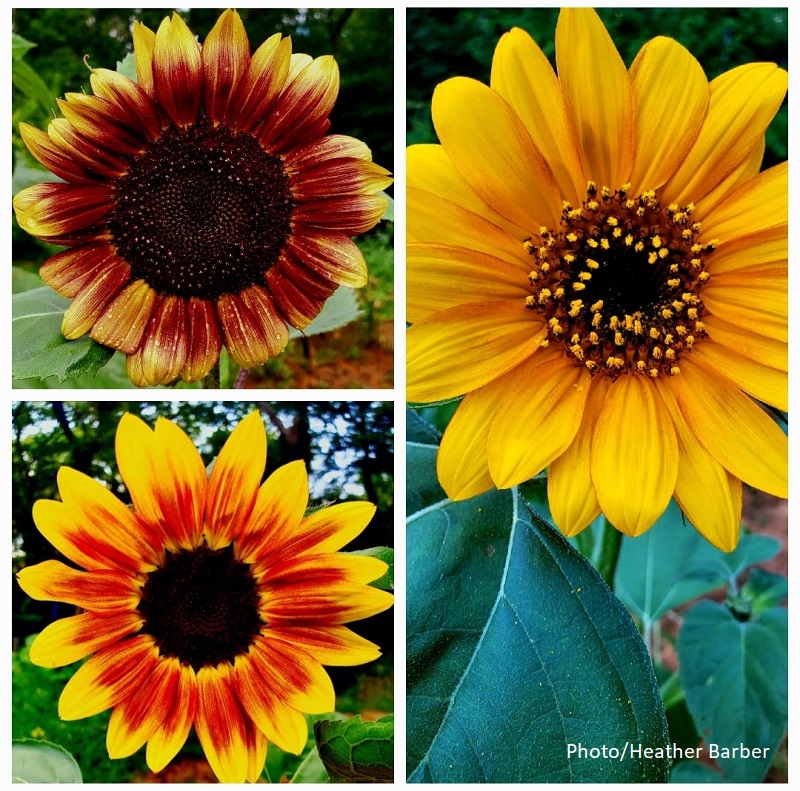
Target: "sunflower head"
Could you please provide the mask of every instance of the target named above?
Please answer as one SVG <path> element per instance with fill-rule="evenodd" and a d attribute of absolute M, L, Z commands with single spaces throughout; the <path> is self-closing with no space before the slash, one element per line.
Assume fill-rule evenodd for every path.
<path fill-rule="evenodd" d="M 365 528 L 376 510 L 367 502 L 345 502 L 306 513 L 309 494 L 305 464 L 296 461 L 278 469 L 263 482 L 267 438 L 259 415 L 253 412 L 232 431 L 209 474 L 191 440 L 174 424 L 160 417 L 154 430 L 129 413 L 120 420 L 116 441 L 117 462 L 133 504 L 129 508 L 96 481 L 72 469 L 62 467 L 57 477 L 60 501 L 38 500 L 32 514 L 39 530 L 77 569 L 52 559 L 21 570 L 18 583 L 33 598 L 75 604 L 82 613 L 51 623 L 34 639 L 29 657 L 44 667 L 58 667 L 89 657 L 67 684 L 59 701 L 59 716 L 69 721 L 112 709 L 106 744 L 111 758 L 127 757 L 147 743 L 147 764 L 158 773 L 176 756 L 193 726 L 214 772 L 224 782 L 254 782 L 263 770 L 268 740 L 292 753 L 301 753 L 309 735 L 304 713 L 328 713 L 335 708 L 334 689 L 323 665 L 357 665 L 379 657 L 379 647 L 353 633 L 345 624 L 386 610 L 392 603 L 391 595 L 368 584 L 386 573 L 386 564 L 375 558 L 337 552 Z"/>
<path fill-rule="evenodd" d="M 692 523 L 715 545 L 730 552 L 738 541 L 743 483 L 786 497 L 786 435 L 757 403 L 787 409 L 787 163 L 760 172 L 766 129 L 784 99 L 788 74 L 774 63 L 744 64 L 708 81 L 698 61 L 677 41 L 661 36 L 647 42 L 627 69 L 597 13 L 590 9 L 562 9 L 556 29 L 556 72 L 531 36 L 519 28 L 502 35 L 493 56 L 490 85 L 458 76 L 439 85 L 433 95 L 432 116 L 440 144 L 410 146 L 407 159 L 408 195 L 408 398 L 421 403 L 464 397 L 443 438 L 438 459 L 439 478 L 451 499 L 464 499 L 491 488 L 516 486 L 547 469 L 549 506 L 556 524 L 574 536 L 602 512 L 622 532 L 639 536 L 659 518 L 673 496 Z"/>
<path fill-rule="evenodd" d="M 22 123 L 20 133 L 33 156 L 64 181 L 26 187 L 13 200 L 19 226 L 40 239 L 68 247 L 46 261 L 39 272 L 48 285 L 73 300 L 63 317 L 62 332 L 69 340 L 85 335 L 126 354 L 129 377 L 138 386 L 202 379 L 217 362 L 223 343 L 238 364 L 252 368 L 280 352 L 288 341 L 288 327 L 307 327 L 339 284 L 358 289 L 367 282 L 366 264 L 351 237 L 373 228 L 385 210 L 387 200 L 378 193 L 392 182 L 386 170 L 373 163 L 368 146 L 351 137 L 327 134 L 340 80 L 335 59 L 292 53 L 290 40 L 276 33 L 252 53 L 240 15 L 229 9 L 219 19 L 201 47 L 178 13 L 163 20 L 156 33 L 137 21 L 132 27 L 137 81 L 100 67 L 91 72 L 92 95 L 68 94 L 57 102 L 63 117 L 52 120 L 46 132 Z"/>

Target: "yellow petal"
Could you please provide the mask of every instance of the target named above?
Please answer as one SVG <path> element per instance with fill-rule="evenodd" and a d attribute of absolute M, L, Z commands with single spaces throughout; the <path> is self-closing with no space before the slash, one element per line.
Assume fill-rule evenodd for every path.
<path fill-rule="evenodd" d="M 345 626 L 334 625 L 316 626 L 290 626 L 276 627 L 270 630 L 271 637 L 281 641 L 290 646 L 299 646 L 320 663 L 327 666 L 348 666 L 361 664 L 372 661 L 380 656 L 381 652 L 378 646 L 358 635 Z"/>
<path fill-rule="evenodd" d="M 724 321 L 715 315 L 706 315 L 703 319 L 706 331 L 712 340 L 730 350 L 769 367 L 788 372 L 788 348 L 786 343 L 755 334 L 747 329 Z"/>
<path fill-rule="evenodd" d="M 775 422 L 732 382 L 699 362 L 693 356 L 681 359 L 679 375 L 665 378 L 663 385 L 671 390 L 689 427 L 708 452 L 732 474 L 746 483 L 774 495 L 785 498 L 788 493 L 787 468 L 787 438 Z"/>
<path fill-rule="evenodd" d="M 542 319 L 532 311 L 527 311 L 521 301 L 478 303 L 458 306 L 437 313 L 411 327 L 407 334 L 407 396 L 410 401 L 427 402 L 451 398 L 481 387 L 517 365 L 535 352 L 546 333 Z"/>
<path fill-rule="evenodd" d="M 709 255 L 706 263 L 708 271 L 713 276 L 730 272 L 743 272 L 755 269 L 771 269 L 786 265 L 788 258 L 788 225 L 779 225 L 744 236 L 740 236 L 722 243 Z"/>
<path fill-rule="evenodd" d="M 188 127 L 196 121 L 202 97 L 203 83 L 202 65 L 199 45 L 183 20 L 176 12 L 170 18 L 165 18 L 160 25 L 156 34 L 152 60 L 154 88 L 160 104 L 173 122 L 179 126 Z"/>
<path fill-rule="evenodd" d="M 769 367 L 717 344 L 711 339 L 695 345 L 693 355 L 740 387 L 745 392 L 765 403 L 784 411 L 788 411 L 788 373 Z"/>
<path fill-rule="evenodd" d="M 734 477 L 705 450 L 687 424 L 670 388 L 661 386 L 664 380 L 660 378 L 656 383 L 657 391 L 666 405 L 675 427 L 680 457 L 680 461 L 675 491 L 675 499 L 690 522 L 709 542 L 724 552 L 732 552 L 738 542 L 742 508 L 742 490 L 741 481 Z"/>
<path fill-rule="evenodd" d="M 788 272 L 786 266 L 767 270 L 751 270 L 741 273 L 729 273 L 713 276 L 702 290 L 702 300 L 707 309 L 724 320 L 753 332 L 779 341 L 788 342 Z"/>
<path fill-rule="evenodd" d="M 442 438 L 436 459 L 437 476 L 442 487 L 452 501 L 463 500 L 486 492 L 495 486 L 489 471 L 487 452 L 487 445 L 489 430 L 497 410 L 502 402 L 503 391 L 498 388 L 497 382 L 505 383 L 505 376 L 500 379 L 468 394 L 455 412 Z"/>
<path fill-rule="evenodd" d="M 536 357 L 514 371 L 514 380 L 497 411 L 489 432 L 487 451 L 491 477 L 499 488 L 507 488 L 518 485 L 539 473 L 554 459 L 561 455 L 573 440 L 580 424 L 589 388 L 590 373 L 571 358 L 561 357 L 538 365 Z"/>
<path fill-rule="evenodd" d="M 533 142 L 551 168 L 562 197 L 577 205 L 585 196 L 587 178 L 584 173 L 575 131 L 567 112 L 561 87 L 550 63 L 528 33 L 518 27 L 502 36 L 496 48 L 492 62 L 491 87 L 509 103 L 523 122 Z"/>
<path fill-rule="evenodd" d="M 688 50 L 672 39 L 660 36 L 647 42 L 638 53 L 630 69 L 630 74 L 636 105 L 636 159 L 630 179 L 633 194 L 658 188 L 666 182 L 678 168 L 696 140 L 706 115 L 709 101 L 709 85 L 702 68 Z"/>
<path fill-rule="evenodd" d="M 431 144 L 411 145 L 406 151 L 407 171 L 407 187 L 433 194 L 468 211 L 478 217 L 483 218 L 517 239 L 527 238 L 531 230 L 529 226 L 521 227 L 486 204 L 478 195 L 455 167 L 442 145 Z M 419 236 L 419 231 L 414 223 L 409 221 L 408 233 L 413 237 Z M 420 241 L 428 241 L 425 236 L 421 236 Z"/>
<path fill-rule="evenodd" d="M 438 85 L 433 96 L 432 115 L 437 134 L 453 164 L 474 190 L 489 206 L 521 227 L 535 231 L 542 225 L 555 228 L 560 220 L 561 198 L 551 172 L 520 119 L 503 99 L 488 87 L 472 79 L 457 77 Z"/>
<path fill-rule="evenodd" d="M 566 8 L 561 11 L 556 29 L 556 63 L 567 109 L 574 122 L 583 155 L 585 174 L 599 185 L 615 189 L 628 181 L 633 166 L 635 109 L 633 93 L 626 68 L 603 24 L 594 10 L 585 8 L 573 9 Z"/>
<path fill-rule="evenodd" d="M 674 491 L 679 461 L 676 436 L 662 401 L 658 398 L 653 381 L 637 374 L 626 374 L 619 377 L 610 388 L 597 421 L 591 444 L 591 466 L 592 478 L 602 510 L 613 526 L 630 536 L 637 536 L 649 529 L 665 510 Z"/>
<path fill-rule="evenodd" d="M 367 502 L 352 501 L 338 504 L 314 511 L 302 521 L 293 540 L 287 542 L 284 551 L 296 554 L 311 551 L 316 553 L 325 552 L 336 552 L 363 532 L 376 513 L 376 506 Z"/>
<path fill-rule="evenodd" d="M 156 34 L 139 21 L 134 21 L 132 31 L 137 78 L 137 82 L 150 96 L 154 96 L 155 92 L 153 77 L 153 54 L 155 46 Z"/>
<path fill-rule="evenodd" d="M 572 442 L 563 454 L 553 460 L 548 469 L 547 484 L 549 506 L 554 523 L 564 534 L 570 537 L 576 535 L 586 527 L 602 512 L 591 477 L 590 451 L 592 435 L 611 382 L 606 376 L 596 376 L 592 378 L 580 426 Z"/>
<path fill-rule="evenodd" d="M 412 244 L 407 247 L 407 320 L 415 323 L 437 311 L 465 303 L 491 301 L 510 301 L 523 302 L 530 292 L 527 275 L 529 270 L 490 255 L 465 248 L 445 245 L 430 245 Z"/>
<path fill-rule="evenodd" d="M 407 221 L 409 232 L 409 241 L 459 246 L 490 254 L 512 263 L 518 262 L 523 266 L 530 265 L 530 257 L 523 246 L 523 237 L 513 237 L 501 227 L 459 204 L 430 191 L 409 187 L 407 191 Z"/>
<path fill-rule="evenodd" d="M 754 179 L 760 173 L 766 148 L 766 137 L 762 136 L 751 151 L 740 163 L 701 199 L 695 203 L 695 216 L 702 217 L 709 213 L 730 194 L 740 186 Z"/>
<path fill-rule="evenodd" d="M 730 240 L 749 235 L 766 229 L 785 228 L 788 221 L 788 163 L 784 162 L 761 173 L 732 192 L 702 219 L 703 239 L 719 238 L 722 242 L 721 247 Z"/>
<path fill-rule="evenodd" d="M 703 127 L 691 151 L 675 174 L 666 184 L 661 196 L 662 204 L 698 202 L 748 157 L 757 146 L 784 98 L 788 76 L 785 71 L 770 63 L 753 63 L 741 66 L 724 73 L 711 82 L 709 110 Z"/>

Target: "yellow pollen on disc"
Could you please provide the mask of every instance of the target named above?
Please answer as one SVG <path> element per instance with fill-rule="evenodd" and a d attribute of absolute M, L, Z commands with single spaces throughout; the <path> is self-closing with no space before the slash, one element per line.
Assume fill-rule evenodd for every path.
<path fill-rule="evenodd" d="M 538 244 L 529 239 L 522 242 L 533 263 L 528 278 L 530 292 L 524 303 L 527 309 L 539 312 L 545 321 L 547 336 L 542 343 L 554 342 L 592 374 L 615 378 L 629 372 L 652 378 L 679 373 L 681 355 L 689 353 L 699 338 L 704 338 L 702 288 L 710 279 L 705 258 L 718 246 L 718 240 L 702 240 L 700 223 L 693 218 L 693 204 L 661 206 L 656 190 L 647 190 L 638 195 L 629 193 L 629 183 L 616 190 L 588 181 L 585 197 L 579 206 L 563 200 L 559 226 L 538 228 Z"/>

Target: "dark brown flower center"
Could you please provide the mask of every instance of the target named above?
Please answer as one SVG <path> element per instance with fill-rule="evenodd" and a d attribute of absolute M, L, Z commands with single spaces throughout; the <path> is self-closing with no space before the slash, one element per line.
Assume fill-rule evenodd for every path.
<path fill-rule="evenodd" d="M 170 128 L 131 163 L 130 171 L 116 184 L 116 204 L 108 223 L 117 251 L 130 264 L 132 279 L 143 279 L 157 292 L 168 295 L 193 296 L 214 299 L 225 293 L 236 294 L 254 284 L 263 284 L 265 273 L 276 261 L 290 233 L 290 220 L 295 206 L 281 158 L 266 153 L 251 135 L 235 133 L 204 118 L 188 129 Z"/>
<path fill-rule="evenodd" d="M 615 376 L 627 371 L 652 376 L 678 373 L 680 354 L 690 351 L 696 339 L 705 335 L 702 319 L 704 308 L 699 291 L 709 278 L 704 259 L 716 243 L 699 244 L 700 223 L 691 221 L 693 205 L 661 207 L 652 190 L 634 198 L 628 197 L 629 184 L 614 192 L 605 187 L 599 192 L 591 181 L 581 207 L 576 209 L 564 202 L 560 227 L 556 230 L 540 227 L 538 236 L 526 240 L 524 245 L 535 261 L 529 276 L 532 292 L 524 304 L 544 317 L 549 335 L 544 343 L 560 342 L 568 353 L 595 374 L 603 373 Z"/>
<path fill-rule="evenodd" d="M 264 624 L 259 615 L 257 584 L 248 565 L 236 560 L 231 547 L 215 550 L 202 546 L 192 551 L 168 552 L 163 566 L 147 575 L 138 607 L 145 620 L 142 631 L 154 637 L 161 655 L 176 658 L 198 670 L 202 667 L 233 661 L 237 655 L 246 652 Z"/>

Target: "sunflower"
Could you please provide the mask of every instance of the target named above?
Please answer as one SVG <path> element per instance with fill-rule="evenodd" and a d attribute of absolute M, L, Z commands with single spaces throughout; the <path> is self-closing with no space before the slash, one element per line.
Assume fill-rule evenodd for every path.
<path fill-rule="evenodd" d="M 35 599 L 69 602 L 84 612 L 55 622 L 44 629 L 31 645 L 30 660 L 47 668 L 66 665 L 92 655 L 66 684 L 59 701 L 59 717 L 74 721 L 113 708 L 106 738 L 110 758 L 130 756 L 147 741 L 146 760 L 153 772 L 161 771 L 179 751 L 193 726 L 214 772 L 222 782 L 256 781 L 264 766 L 268 740 L 289 752 L 300 753 L 308 739 L 304 713 L 329 713 L 335 706 L 333 686 L 322 665 L 357 665 L 379 657 L 379 648 L 342 625 L 378 613 L 392 605 L 391 595 L 366 584 L 384 574 L 387 565 L 375 558 L 336 552 L 364 529 L 376 510 L 367 502 L 345 502 L 304 514 L 309 496 L 307 475 L 302 461 L 283 465 L 261 485 L 266 456 L 266 434 L 258 413 L 251 414 L 232 431 L 208 476 L 199 453 L 183 431 L 166 419 L 159 419 L 154 430 L 129 413 L 121 418 L 116 437 L 117 462 L 133 504 L 130 509 L 98 482 L 71 468 L 62 467 L 57 475 L 61 501 L 37 500 L 32 514 L 39 530 L 65 557 L 86 571 L 50 559 L 18 573 L 19 585 Z"/>
<path fill-rule="evenodd" d="M 275 33 L 252 54 L 240 15 L 228 9 L 218 20 L 201 48 L 179 15 L 164 19 L 156 33 L 137 22 L 132 26 L 137 82 L 103 68 L 91 70 L 92 95 L 69 93 L 57 103 L 64 117 L 53 120 L 45 132 L 23 123 L 19 130 L 32 155 L 64 182 L 33 185 L 17 194 L 13 204 L 20 227 L 44 241 L 68 247 L 45 261 L 39 272 L 46 283 L 72 301 L 63 318 L 62 332 L 69 340 L 85 335 L 126 354 L 129 378 L 137 386 L 201 380 L 217 362 L 223 342 L 236 363 L 248 369 L 281 352 L 288 340 L 288 325 L 301 329 L 310 323 L 339 284 L 359 288 L 367 282 L 366 264 L 351 236 L 370 230 L 384 214 L 386 199 L 377 194 L 391 182 L 387 171 L 373 163 L 367 145 L 351 137 L 326 134 L 340 80 L 334 58 L 292 54 L 290 40 Z"/>
<path fill-rule="evenodd" d="M 408 193 L 408 399 L 425 403 L 465 396 L 443 436 L 437 463 L 439 479 L 451 499 L 464 499 L 490 489 L 513 487 L 548 468 L 548 496 L 553 519 L 565 535 L 576 535 L 602 512 L 620 532 L 639 536 L 657 520 L 673 496 L 695 528 L 717 547 L 730 552 L 738 541 L 743 482 L 782 498 L 787 496 L 787 440 L 761 403 L 787 409 L 787 163 L 759 173 L 767 128 L 786 95 L 787 73 L 772 63 L 740 65 L 709 82 L 696 59 L 676 41 L 661 36 L 646 42 L 628 70 L 598 16 L 592 9 L 565 9 L 560 12 L 555 38 L 558 75 L 528 33 L 517 28 L 501 37 L 493 58 L 490 86 L 458 76 L 436 87 L 431 111 L 440 145 L 415 145 L 407 153 Z"/>

